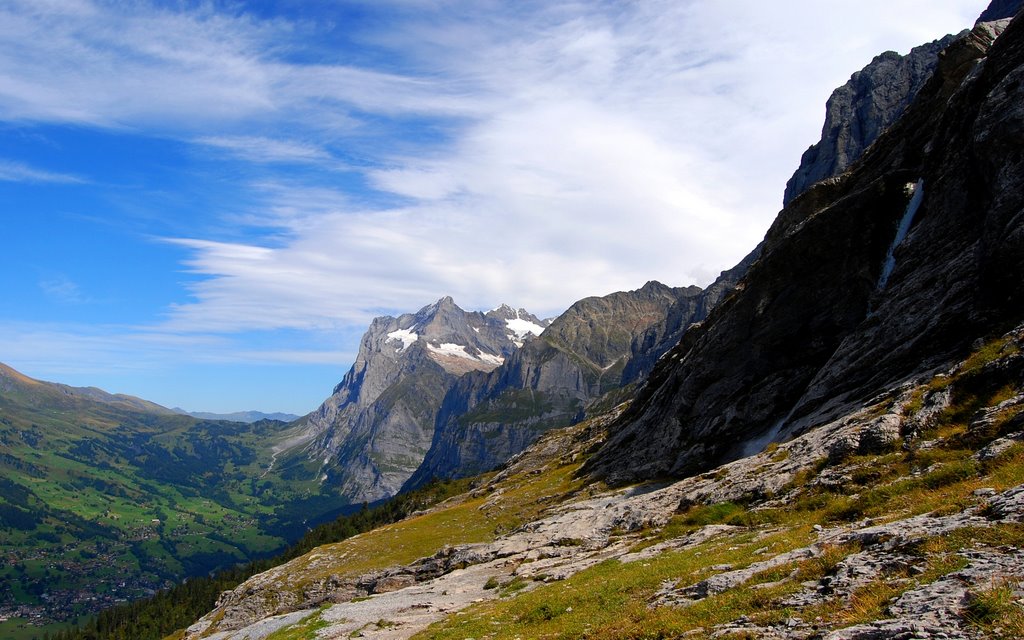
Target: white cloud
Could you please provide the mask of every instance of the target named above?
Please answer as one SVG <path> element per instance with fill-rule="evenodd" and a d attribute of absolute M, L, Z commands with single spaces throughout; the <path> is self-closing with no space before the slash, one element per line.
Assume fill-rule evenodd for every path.
<path fill-rule="evenodd" d="M 803 148 L 815 140 L 825 96 L 883 48 L 883 41 L 864 37 L 880 29 L 875 16 L 888 14 L 884 30 L 905 49 L 920 40 L 921 23 L 958 24 L 967 3 L 839 7 L 802 1 L 787 4 L 646 2 L 627 5 L 547 5 L 532 13 L 496 15 L 490 24 L 475 14 L 436 29 L 422 23 L 406 24 L 395 37 L 454 85 L 472 87 L 468 120 L 449 144 L 410 155 L 384 155 L 383 166 L 366 171 L 374 187 L 410 200 L 404 207 L 370 211 L 342 202 L 319 210 L 315 220 L 279 220 L 288 240 L 281 246 L 261 249 L 196 241 L 180 241 L 194 251 L 189 266 L 207 277 L 194 287 L 195 302 L 175 307 L 172 326 L 225 330 L 231 327 L 314 327 L 342 319 L 361 323 L 377 309 L 412 309 L 446 293 L 466 306 L 483 308 L 507 299 L 547 315 L 583 296 L 636 287 L 652 277 L 677 285 L 707 278 L 730 266 L 756 244 L 778 209 L 782 189 Z M 408 104 L 400 84 L 376 87 L 361 99 L 365 109 Z M 277 193 L 278 200 L 305 200 L 305 189 L 297 187 Z M 261 314 L 253 313 L 269 299 L 275 303 Z"/>
<path fill-rule="evenodd" d="M 443 83 L 343 64 L 299 64 L 282 61 L 298 48 L 311 25 L 216 12 L 212 4 L 201 3 L 191 11 L 165 9 L 145 3 L 78 2 L 41 4 L 30 0 L 14 0 L 0 7 L 0 119 L 8 121 L 66 122 L 108 127 L 144 128 L 164 132 L 208 131 L 216 128 L 265 123 L 345 131 L 367 126 L 357 111 L 396 115 L 409 113 L 464 114 L 472 107 Z"/>
<path fill-rule="evenodd" d="M 0 353 L 4 362 L 25 370 L 46 371 L 50 375 L 107 374 L 140 372 L 183 365 L 222 365 L 243 363 L 257 365 L 322 364 L 344 366 L 351 362 L 354 352 L 342 349 L 305 349 L 253 348 L 242 345 L 236 340 L 212 334 L 162 332 L 147 328 L 109 325 L 55 324 L 0 322 Z"/>
<path fill-rule="evenodd" d="M 315 145 L 301 142 L 275 139 L 257 136 L 209 136 L 196 139 L 197 143 L 218 149 L 248 161 L 263 163 L 319 163 L 331 160 L 331 155 L 324 149 Z"/>
<path fill-rule="evenodd" d="M 640 2 L 398 3 L 386 31 L 361 35 L 367 44 L 399 61 L 387 68 L 356 64 L 339 53 L 333 61 L 299 62 L 292 55 L 312 25 L 215 13 L 209 4 L 190 12 L 84 2 L 42 9 L 35 3 L 13 1 L 0 10 L 0 118 L 10 121 L 79 122 L 112 127 L 156 128 L 254 162 L 335 165 L 334 147 L 359 151 L 363 179 L 378 192 L 296 176 L 247 185 L 262 196 L 263 207 L 230 215 L 260 236 L 243 243 L 196 237 L 171 240 L 188 251 L 187 268 L 202 277 L 191 286 L 192 300 L 170 307 L 165 331 L 222 332 L 360 324 L 379 312 L 410 310 L 448 293 L 467 308 L 488 308 L 503 300 L 549 316 L 581 297 L 640 286 L 652 277 L 676 285 L 700 282 L 735 263 L 758 242 L 780 206 L 783 187 L 805 148 L 817 139 L 827 94 L 883 49 L 909 47 L 969 25 L 982 6 L 974 0 L 837 3 L 649 0 Z"/>
<path fill-rule="evenodd" d="M 0 159 L 0 181 L 11 182 L 64 184 L 83 184 L 87 182 L 82 178 L 69 174 L 52 172 L 35 168 L 22 163 Z"/>
<path fill-rule="evenodd" d="M 83 294 L 79 287 L 79 285 L 64 274 L 56 274 L 40 281 L 39 285 L 44 294 L 51 299 L 57 302 L 65 304 L 81 304 L 89 301 L 88 297 Z"/>

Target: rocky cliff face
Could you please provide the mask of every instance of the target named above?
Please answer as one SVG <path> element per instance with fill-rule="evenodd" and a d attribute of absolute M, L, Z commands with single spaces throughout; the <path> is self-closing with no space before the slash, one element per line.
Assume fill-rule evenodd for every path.
<path fill-rule="evenodd" d="M 663 358 L 610 440 L 591 461 L 587 469 L 616 482 L 702 471 L 822 422 L 907 377 L 946 362 L 977 338 L 1021 319 L 1024 293 L 1019 266 L 1024 258 L 1024 100 L 1024 22 L 1015 21 L 997 41 L 1005 23 L 983 23 L 942 51 L 936 70 L 902 118 L 885 132 L 849 172 L 811 187 L 781 212 L 765 238 L 761 258 L 750 268 L 742 289 L 719 305 L 701 326 L 686 333 L 680 345 Z"/>
<path fill-rule="evenodd" d="M 882 53 L 861 70 L 855 73 L 845 85 L 835 90 L 826 104 L 826 116 L 821 139 L 803 154 L 800 165 L 786 185 L 784 200 L 785 206 L 816 182 L 838 175 L 844 171 L 859 158 L 875 139 L 900 117 L 932 74 L 938 62 L 938 54 L 965 31 L 957 36 L 952 35 L 914 48 L 906 56 L 890 51 Z M 1024 4 L 1021 0 L 994 0 L 978 19 L 979 24 L 1013 17 Z"/>
<path fill-rule="evenodd" d="M 595 403 L 604 408 L 623 398 L 622 390 L 646 378 L 658 359 L 675 344 L 686 329 L 705 318 L 709 310 L 731 291 L 758 254 L 757 249 L 734 268 L 725 272 L 709 287 L 671 288 L 654 281 L 637 290 L 581 300 L 552 322 L 539 339 L 528 343 L 492 372 L 467 375 L 454 385 L 445 397 L 438 414 L 433 441 L 423 463 L 404 488 L 415 488 L 434 478 L 466 477 L 490 470 L 531 445 L 546 430 L 580 421 Z"/>
<path fill-rule="evenodd" d="M 525 311 L 504 306 L 486 313 L 462 311 L 449 296 L 412 314 L 375 319 L 361 341 L 358 357 L 334 392 L 307 420 L 314 440 L 303 454 L 324 464 L 319 472 L 325 481 L 340 486 L 353 503 L 375 500 L 393 495 L 420 464 L 432 441 L 435 415 L 447 390 L 461 375 L 471 371 L 491 371 L 520 347 L 542 331 L 546 323 Z"/>
<path fill-rule="evenodd" d="M 840 174 L 861 156 L 871 143 L 900 117 L 932 74 L 938 61 L 938 54 L 956 38 L 951 35 L 913 49 L 904 56 L 890 50 L 880 54 L 861 70 L 853 74 L 848 82 L 834 91 L 826 103 L 826 114 L 821 140 L 809 148 L 803 155 L 798 169 L 787 183 L 784 196 L 785 206 L 815 183 Z"/>

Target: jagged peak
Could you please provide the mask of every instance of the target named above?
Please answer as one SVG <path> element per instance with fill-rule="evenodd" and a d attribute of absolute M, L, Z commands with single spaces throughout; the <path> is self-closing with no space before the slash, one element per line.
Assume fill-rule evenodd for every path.
<path fill-rule="evenodd" d="M 652 291 L 657 290 L 659 291 L 670 290 L 672 288 L 656 280 L 650 280 L 643 285 L 639 290 L 642 291 Z"/>
<path fill-rule="evenodd" d="M 463 311 L 455 302 L 452 296 L 446 295 L 438 300 L 434 303 L 424 308 L 421 312 L 434 313 L 442 311 Z"/>
<path fill-rule="evenodd" d="M 414 331 L 419 330 L 439 316 L 445 317 L 455 315 L 464 315 L 466 312 L 456 304 L 452 296 L 448 295 L 437 300 L 437 301 L 422 308 L 414 314 L 405 314 L 399 318 L 400 324 L 401 321 L 410 322 L 410 326 L 401 328 L 407 328 Z"/>
<path fill-rule="evenodd" d="M 484 316 L 495 317 L 502 319 L 512 319 L 516 318 L 526 310 L 522 309 L 518 309 L 506 303 L 502 303 L 497 307 L 486 312 Z"/>

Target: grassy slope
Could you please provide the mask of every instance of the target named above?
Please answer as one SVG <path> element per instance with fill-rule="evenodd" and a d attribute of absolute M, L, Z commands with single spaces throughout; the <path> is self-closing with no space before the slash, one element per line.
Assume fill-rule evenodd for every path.
<path fill-rule="evenodd" d="M 337 543 L 324 545 L 269 572 L 273 576 L 265 590 L 301 594 L 314 584 L 333 576 L 357 577 L 373 570 L 410 563 L 418 559 L 431 556 L 446 546 L 467 543 L 492 541 L 496 537 L 536 518 L 544 509 L 578 491 L 582 483 L 573 476 L 579 464 L 568 464 L 537 476 L 514 478 L 500 484 L 501 500 L 493 500 L 470 492 L 449 500 L 441 506 Z"/>

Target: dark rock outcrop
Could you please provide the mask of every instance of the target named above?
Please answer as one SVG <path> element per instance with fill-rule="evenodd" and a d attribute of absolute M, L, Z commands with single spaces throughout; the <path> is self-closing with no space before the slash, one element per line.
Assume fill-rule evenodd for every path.
<path fill-rule="evenodd" d="M 696 297 L 687 297 L 669 307 L 665 320 L 655 324 L 634 339 L 631 349 L 631 355 L 622 370 L 622 385 L 642 382 L 650 373 L 659 359 L 672 348 L 678 344 L 684 332 L 695 323 L 703 321 L 714 306 L 736 287 L 749 268 L 760 255 L 760 244 L 732 268 L 725 271 Z"/>
<path fill-rule="evenodd" d="M 764 241 L 761 258 L 751 267 L 740 290 L 722 302 L 702 325 L 685 333 L 681 344 L 662 359 L 608 441 L 589 463 L 586 470 L 615 482 L 694 473 L 752 452 L 772 440 L 803 431 L 908 378 L 948 361 L 979 337 L 1017 323 L 1024 314 L 1024 280 L 1019 276 L 1024 252 L 1024 23 L 1018 19 L 992 44 L 1004 24 L 984 23 L 946 48 L 939 56 L 939 65 L 902 118 L 890 127 L 847 173 L 814 185 L 780 212 Z M 902 222 L 908 222 L 914 213 L 903 242 L 894 242 Z"/>
<path fill-rule="evenodd" d="M 1020 10 L 1024 2 L 1021 0 L 993 0 L 987 9 L 982 13 L 977 22 L 978 23 L 994 21 L 1014 17 Z"/>

